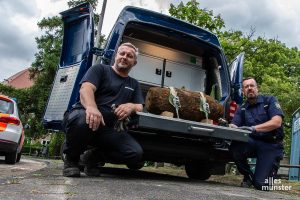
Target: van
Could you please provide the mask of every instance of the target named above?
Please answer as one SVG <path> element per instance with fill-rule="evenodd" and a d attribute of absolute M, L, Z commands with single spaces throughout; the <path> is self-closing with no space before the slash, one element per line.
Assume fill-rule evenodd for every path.
<path fill-rule="evenodd" d="M 242 94 L 241 90 L 244 53 L 240 54 L 229 67 L 219 41 L 215 35 L 199 27 L 163 14 L 140 8 L 129 6 L 122 10 L 108 37 L 104 46 L 100 49 L 94 47 L 94 20 L 92 8 L 89 4 L 85 3 L 61 13 L 64 24 L 64 32 L 63 43 L 60 61 L 43 120 L 45 127 L 51 129 L 60 130 L 64 112 L 70 109 L 78 99 L 80 80 L 92 64 L 92 54 L 98 55 L 98 62 L 112 66 L 118 46 L 122 43 L 130 42 L 137 46 L 140 52 L 137 64 L 130 72 L 130 76 L 136 79 L 140 82 L 144 97 L 150 87 L 167 87 L 184 88 L 191 91 L 201 91 L 208 95 L 214 92 L 216 100 L 224 107 L 224 119 L 230 122 L 230 105 L 242 103 Z M 179 165 L 185 165 L 186 172 L 189 177 L 204 180 L 209 178 L 211 174 L 225 174 L 225 164 L 232 160 L 229 153 L 228 148 L 232 141 L 248 141 L 248 132 L 217 125 L 161 116 L 150 113 L 146 111 L 137 113 L 138 117 L 137 121 L 138 129 L 133 129 L 128 132 L 140 143 L 144 150 L 144 161 L 163 162 Z"/>

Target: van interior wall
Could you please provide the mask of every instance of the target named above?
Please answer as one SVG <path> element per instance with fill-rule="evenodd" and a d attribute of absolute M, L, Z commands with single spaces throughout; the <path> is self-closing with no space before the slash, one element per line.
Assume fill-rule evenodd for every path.
<path fill-rule="evenodd" d="M 177 34 L 176 36 L 173 31 L 171 35 L 167 36 L 159 32 L 159 34 L 155 31 L 149 29 L 149 32 L 145 27 L 142 31 L 140 26 L 135 26 L 127 25 L 128 27 L 124 32 L 122 42 L 132 42 L 139 50 L 139 54 L 140 62 L 153 62 L 153 66 L 149 67 L 153 69 L 142 69 L 144 63 L 138 63 L 136 68 L 133 68 L 131 75 L 132 76 L 140 81 L 144 96 L 146 96 L 147 92 L 150 87 L 157 86 L 161 87 L 172 86 L 179 88 L 184 88 L 188 90 L 205 92 L 208 95 L 215 94 L 218 101 L 222 97 L 221 78 L 219 69 L 220 65 L 218 61 L 221 58 L 218 58 L 219 54 L 212 48 L 202 42 Z M 166 61 L 171 61 L 168 63 L 175 64 L 179 68 L 184 68 L 181 72 L 181 76 L 171 83 L 175 85 L 165 84 L 169 79 L 165 78 L 163 83 L 158 77 L 153 75 L 151 79 L 151 73 L 155 73 L 153 71 L 157 70 L 157 66 Z M 193 78 L 188 81 L 184 82 L 184 77 L 190 70 Z M 177 38 L 182 36 L 182 40 Z M 171 75 L 175 77 L 175 72 Z M 136 77 L 141 77 L 140 80 Z"/>
<path fill-rule="evenodd" d="M 138 64 L 132 71 L 130 75 L 139 80 L 140 81 L 144 97 L 146 96 L 147 92 L 150 87 L 159 86 L 159 87 L 172 86 L 179 88 L 183 87 L 188 90 L 205 92 L 208 96 L 212 94 L 212 92 L 217 93 L 219 99 L 222 95 L 221 80 L 218 60 L 216 54 L 211 52 L 206 52 L 201 56 L 189 54 L 185 52 L 185 49 L 172 49 L 168 47 L 138 39 L 126 36 L 124 36 L 122 42 L 132 42 L 139 50 Z M 162 83 L 161 77 L 153 74 L 153 76 L 150 74 L 159 68 L 159 65 L 163 65 L 164 59 L 169 64 L 183 69 L 180 71 L 176 70 L 181 73 L 180 78 L 172 82 L 166 82 L 170 79 L 165 78 L 164 86 Z M 193 76 L 192 81 L 188 76 L 185 81 L 184 78 L 189 71 Z M 147 70 L 144 65 L 149 64 L 149 62 L 152 63 Z M 163 73 L 162 66 L 159 70 Z M 171 75 L 175 76 L 175 72 Z M 190 83 L 186 83 L 187 79 Z"/>

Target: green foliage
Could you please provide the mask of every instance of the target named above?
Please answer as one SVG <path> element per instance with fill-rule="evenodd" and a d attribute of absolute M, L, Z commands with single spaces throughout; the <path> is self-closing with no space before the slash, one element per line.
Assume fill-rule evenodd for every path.
<path fill-rule="evenodd" d="M 13 97 L 18 98 L 18 106 L 23 124 L 28 124 L 31 128 L 25 130 L 25 136 L 36 138 L 47 133 L 41 122 L 44 112 L 56 71 L 59 61 L 62 43 L 63 33 L 63 24 L 60 16 L 55 16 L 50 18 L 44 18 L 38 23 L 38 27 L 42 30 L 44 34 L 36 39 L 38 51 L 35 55 L 35 59 L 30 69 L 30 76 L 34 81 L 33 87 L 26 89 L 17 89 L 1 84 L 0 85 L 0 93 Z M 72 0 L 67 3 L 71 8 L 87 1 L 78 0 Z M 98 1 L 96 0 L 91 0 L 87 2 L 91 3 L 94 9 L 96 8 Z M 56 153 L 55 147 L 52 152 Z"/>
<path fill-rule="evenodd" d="M 209 12 L 198 7 L 199 3 L 193 0 L 191 0 L 184 5 L 182 2 L 176 7 L 171 4 L 169 12 L 172 16 L 189 22 L 197 26 L 205 28 L 217 34 L 219 38 L 228 60 L 232 60 L 241 52 L 245 52 L 244 69 L 244 77 L 250 76 L 255 77 L 260 87 L 260 93 L 272 95 L 277 97 L 285 114 L 284 120 L 287 125 L 291 123 L 292 114 L 300 105 L 300 51 L 296 48 L 289 48 L 279 41 L 275 39 L 268 39 L 261 37 L 254 38 L 255 29 L 251 28 L 250 33 L 246 34 L 240 31 L 222 31 L 221 28 L 225 27 L 224 20 L 219 16 L 213 16 L 213 11 Z M 284 141 L 286 154 L 290 154 L 291 134 L 291 129 L 285 126 L 285 139 Z"/>
<path fill-rule="evenodd" d="M 22 153 L 25 154 L 34 155 L 37 153 L 35 152 L 40 152 L 42 148 L 42 146 L 39 142 L 38 144 L 30 145 L 24 145 L 22 149 Z"/>
<path fill-rule="evenodd" d="M 285 114 L 285 116 L 284 120 L 286 124 L 291 124 L 292 120 L 292 115 L 295 110 L 299 107 L 300 98 L 299 93 L 299 89 L 290 79 L 290 77 L 284 77 L 284 79 L 280 79 L 280 78 L 268 75 L 264 75 L 263 78 L 263 82 L 260 87 L 260 90 L 264 92 L 263 93 L 271 95 L 276 96 L 281 104 L 283 110 Z M 291 143 L 291 128 L 284 126 L 285 132 L 285 138 L 284 143 L 285 147 L 285 151 L 288 155 L 290 153 Z"/>
<path fill-rule="evenodd" d="M 32 127 L 28 130 L 31 136 L 35 138 L 46 133 L 45 129 L 41 123 L 47 101 L 54 78 L 60 55 L 62 40 L 62 36 L 63 32 L 62 27 L 62 22 L 59 16 L 54 16 L 56 17 L 42 19 L 38 24 L 39 28 L 44 31 L 45 34 L 40 37 L 36 39 L 38 51 L 35 56 L 35 60 L 32 64 L 30 71 L 31 78 L 35 80 L 34 84 L 30 90 L 29 96 L 31 100 L 28 104 L 30 112 L 27 114 L 32 113 L 27 117 L 29 126 Z"/>
<path fill-rule="evenodd" d="M 54 157 L 54 156 L 56 157 L 61 155 L 61 147 L 63 143 L 65 138 L 65 134 L 61 133 L 62 132 L 59 132 L 52 134 L 51 140 L 49 146 L 49 155 L 50 157 Z"/>
<path fill-rule="evenodd" d="M 34 86 L 30 90 L 27 96 L 30 100 L 26 106 L 28 107 L 27 117 L 26 118 L 31 128 L 26 132 L 33 137 L 37 137 L 46 134 L 46 131 L 41 123 L 44 112 L 51 88 L 55 75 L 59 61 L 62 44 L 63 32 L 63 24 L 61 19 L 58 15 L 50 18 L 43 18 L 38 24 L 39 28 L 45 33 L 36 39 L 38 51 L 35 55 L 35 59 L 30 70 L 31 74 L 31 78 L 33 78 L 35 82 Z M 68 2 L 69 7 L 73 7 L 83 2 L 79 0 L 73 0 Z M 96 0 L 90 1 L 95 9 L 97 4 Z"/>
<path fill-rule="evenodd" d="M 175 5 L 171 4 L 170 3 L 169 13 L 173 16 L 179 19 L 183 20 L 200 27 L 205 28 L 212 32 L 217 33 L 225 26 L 224 20 L 222 19 L 220 15 L 216 16 L 213 15 L 213 11 L 210 10 L 210 11 L 202 9 L 199 8 L 200 3 L 196 1 L 192 0 L 184 4 L 181 0 L 181 3 L 176 7 Z"/>
<path fill-rule="evenodd" d="M 98 0 L 71 0 L 69 1 L 68 2 L 68 6 L 71 8 L 83 3 L 88 2 L 92 5 L 92 6 L 95 11 L 98 3 Z"/>
<path fill-rule="evenodd" d="M 17 102 L 20 114 L 26 113 L 30 112 L 28 105 L 30 101 L 30 99 L 28 99 L 28 94 L 30 93 L 30 89 L 16 89 L 10 86 L 4 85 L 0 83 L 0 94 L 2 94 L 6 95 L 10 97 L 13 97 L 17 99 Z M 22 115 L 21 116 L 22 118 Z"/>

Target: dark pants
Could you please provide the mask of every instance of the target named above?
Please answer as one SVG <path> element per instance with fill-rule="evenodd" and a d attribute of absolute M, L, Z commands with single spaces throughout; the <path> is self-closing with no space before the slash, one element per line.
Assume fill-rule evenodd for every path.
<path fill-rule="evenodd" d="M 270 177 L 274 177 L 276 175 L 279 168 L 279 163 L 283 156 L 283 146 L 281 143 L 277 143 L 273 144 L 250 138 L 248 143 L 244 143 L 236 142 L 231 145 L 230 149 L 234 160 L 240 173 L 244 175 L 244 180 L 247 179 L 251 180 L 255 188 L 261 190 L 263 186 L 268 186 L 268 183 L 266 183 L 266 179 Z M 250 167 L 247 161 L 247 158 L 256 158 L 256 165 L 254 174 L 250 169 Z"/>
<path fill-rule="evenodd" d="M 66 144 L 64 149 L 64 153 L 68 155 L 68 157 L 75 159 L 79 159 L 80 154 L 82 154 L 86 150 L 88 145 L 99 148 L 104 155 L 106 159 L 115 163 L 134 164 L 140 162 L 142 158 L 143 151 L 139 143 L 130 135 L 126 132 L 119 132 L 115 131 L 113 127 L 109 126 L 101 127 L 96 131 L 91 130 L 86 123 L 86 116 L 85 109 L 74 109 L 69 113 L 65 115 L 64 124 L 66 136 Z M 108 122 L 105 124 L 112 124 L 114 123 Z"/>

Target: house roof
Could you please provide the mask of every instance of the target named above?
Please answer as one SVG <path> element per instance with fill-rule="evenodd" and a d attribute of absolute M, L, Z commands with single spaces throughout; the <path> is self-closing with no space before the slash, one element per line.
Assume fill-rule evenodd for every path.
<path fill-rule="evenodd" d="M 4 80 L 2 83 L 2 84 L 11 86 L 18 89 L 30 88 L 34 83 L 33 80 L 30 79 L 30 75 L 29 68 L 28 68 L 26 69 L 25 69 Z"/>

